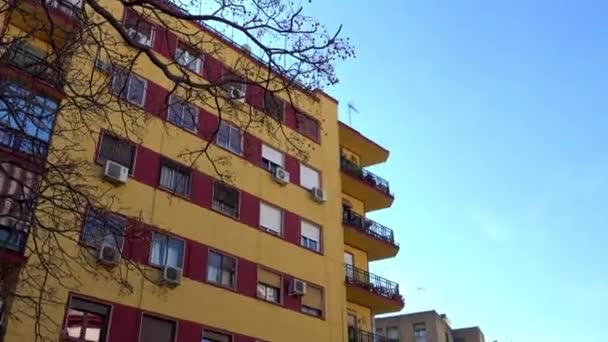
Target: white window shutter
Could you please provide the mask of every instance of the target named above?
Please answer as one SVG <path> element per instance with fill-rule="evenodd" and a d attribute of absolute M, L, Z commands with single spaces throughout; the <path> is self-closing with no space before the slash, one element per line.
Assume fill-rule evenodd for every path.
<path fill-rule="evenodd" d="M 301 235 L 308 238 L 318 242 L 320 242 L 320 228 L 317 226 L 307 221 L 302 220 L 301 225 Z"/>
<path fill-rule="evenodd" d="M 262 158 L 266 159 L 282 167 L 284 167 L 284 155 L 279 151 L 268 146 L 264 144 L 262 144 Z"/>
<path fill-rule="evenodd" d="M 260 226 L 264 228 L 272 231 L 280 235 L 281 234 L 282 218 L 281 210 L 275 207 L 270 206 L 264 203 L 260 203 Z"/>
<path fill-rule="evenodd" d="M 301 163 L 300 164 L 300 184 L 304 187 L 308 189 L 318 188 L 320 183 L 319 178 L 319 172 Z"/>

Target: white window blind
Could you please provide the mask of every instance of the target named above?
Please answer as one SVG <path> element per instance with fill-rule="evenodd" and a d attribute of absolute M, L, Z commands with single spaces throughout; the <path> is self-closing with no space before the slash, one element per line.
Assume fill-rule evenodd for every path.
<path fill-rule="evenodd" d="M 268 205 L 264 203 L 260 203 L 260 226 L 278 235 L 281 235 L 282 225 L 282 215 L 281 210 L 275 207 Z"/>
<path fill-rule="evenodd" d="M 320 228 L 317 226 L 307 221 L 302 220 L 301 225 L 301 234 L 302 236 L 315 241 L 318 242 L 320 241 Z"/>
<path fill-rule="evenodd" d="M 262 146 L 262 158 L 282 167 L 284 167 L 284 155 L 279 151 L 268 146 L 264 144 Z"/>
<path fill-rule="evenodd" d="M 317 188 L 320 186 L 319 177 L 319 173 L 315 170 L 303 164 L 300 164 L 300 184 L 304 187 L 308 189 Z"/>

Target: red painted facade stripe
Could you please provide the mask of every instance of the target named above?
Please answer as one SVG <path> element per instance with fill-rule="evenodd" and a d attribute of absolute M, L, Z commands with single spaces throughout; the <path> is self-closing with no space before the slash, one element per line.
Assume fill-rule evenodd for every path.
<path fill-rule="evenodd" d="M 236 273 L 236 286 L 235 291 L 239 294 L 258 299 L 256 291 L 257 287 L 257 273 L 258 267 L 266 267 L 247 259 L 229 254 L 224 252 L 220 249 L 208 246 L 201 243 L 184 237 L 170 234 L 185 241 L 184 258 L 184 266 L 183 277 L 205 284 L 217 286 L 208 282 L 206 274 L 207 270 L 208 253 L 210 249 L 218 253 L 229 255 L 235 258 L 237 262 Z M 148 225 L 142 225 L 140 222 L 139 226 L 148 229 L 146 233 L 139 232 L 135 237 L 131 236 L 127 239 L 123 253 L 124 257 L 131 260 L 145 265 L 149 265 L 149 253 L 151 241 L 151 231 L 161 231 L 156 227 Z M 288 296 L 289 285 L 294 276 L 274 270 L 273 271 L 282 275 L 283 283 L 283 307 L 299 312 L 301 312 L 301 298 Z M 138 226 L 133 219 L 130 226 Z"/>
<path fill-rule="evenodd" d="M 156 317 L 161 317 L 176 323 L 176 341 L 183 342 L 201 342 L 203 334 L 203 329 L 207 329 L 225 332 L 232 335 L 234 341 L 250 342 L 256 341 L 255 337 L 248 336 L 213 327 L 188 320 L 172 318 L 160 313 L 156 314 L 148 311 L 114 302 L 110 302 L 85 295 L 77 294 L 71 294 L 70 298 L 76 297 L 99 304 L 111 306 L 111 310 L 107 335 L 107 342 L 144 342 L 139 340 L 142 313 Z M 65 320 L 67 316 L 67 306 L 63 326 L 66 324 Z"/>
<path fill-rule="evenodd" d="M 288 172 L 289 172 L 290 176 L 290 182 L 294 184 L 299 185 L 300 183 L 300 161 L 291 155 L 285 154 L 285 167 Z"/>
<path fill-rule="evenodd" d="M 167 159 L 159 154 L 145 147 L 140 145 L 137 149 L 134 177 L 135 180 L 158 189 L 159 185 L 161 162 Z M 213 186 L 215 180 L 212 176 L 204 174 L 195 170 L 191 170 L 192 185 L 191 188 L 190 198 L 179 197 L 207 209 L 212 210 Z M 239 217 L 234 219 L 255 229 L 259 229 L 259 204 L 261 199 L 251 194 L 240 189 L 236 189 L 240 191 L 240 213 Z M 285 218 L 285 233 L 283 239 L 300 247 L 300 216 L 272 203 L 271 204 L 281 209 Z"/>

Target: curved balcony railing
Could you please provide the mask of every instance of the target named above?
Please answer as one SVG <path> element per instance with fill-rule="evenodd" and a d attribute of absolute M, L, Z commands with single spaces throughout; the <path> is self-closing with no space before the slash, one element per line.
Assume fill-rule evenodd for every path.
<path fill-rule="evenodd" d="M 387 342 L 389 341 L 386 337 L 379 335 L 363 330 L 352 327 L 348 327 L 348 342 Z"/>
<path fill-rule="evenodd" d="M 54 65 L 40 55 L 35 53 L 35 50 L 24 45 L 14 44 L 2 57 L 3 62 L 13 66 L 31 75 L 57 87 L 62 87 L 64 83 L 63 77 L 58 67 Z"/>
<path fill-rule="evenodd" d="M 393 196 L 390 190 L 389 182 L 380 177 L 365 169 L 341 155 L 341 169 L 346 172 L 352 176 L 357 178 L 389 196 Z"/>
<path fill-rule="evenodd" d="M 348 209 L 343 211 L 343 223 L 357 229 L 366 234 L 376 239 L 385 241 L 393 245 L 397 246 L 394 238 L 394 234 L 391 229 L 372 220 L 366 218 Z"/>
<path fill-rule="evenodd" d="M 402 302 L 404 301 L 399 292 L 399 286 L 397 283 L 373 274 L 361 269 L 359 269 L 351 265 L 345 264 L 345 281 L 350 284 L 363 288 L 371 292 L 390 299 Z"/>

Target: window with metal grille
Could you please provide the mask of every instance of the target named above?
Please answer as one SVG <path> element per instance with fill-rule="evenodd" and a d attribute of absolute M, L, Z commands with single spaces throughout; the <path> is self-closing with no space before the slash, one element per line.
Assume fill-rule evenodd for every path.
<path fill-rule="evenodd" d="M 136 149 L 136 145 L 124 139 L 119 138 L 110 134 L 106 133 L 102 134 L 97 158 L 97 162 L 103 165 L 108 160 L 115 162 L 129 168 L 129 173 L 132 174 L 134 170 L 134 165 Z"/>
<path fill-rule="evenodd" d="M 221 212 L 227 215 L 237 218 L 239 217 L 240 192 L 237 190 L 215 180 L 213 191 L 213 201 L 212 205 L 213 209 Z"/>

